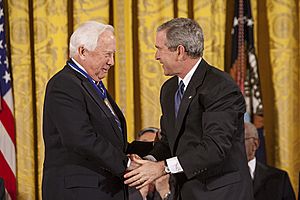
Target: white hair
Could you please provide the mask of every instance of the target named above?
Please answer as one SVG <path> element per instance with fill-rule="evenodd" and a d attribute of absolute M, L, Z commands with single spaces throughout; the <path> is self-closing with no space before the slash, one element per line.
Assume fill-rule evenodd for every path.
<path fill-rule="evenodd" d="M 114 28 L 110 25 L 103 24 L 95 21 L 87 21 L 79 26 L 73 33 L 70 38 L 69 51 L 69 56 L 72 57 L 76 54 L 79 47 L 83 47 L 89 50 L 90 51 L 94 50 L 97 46 L 98 38 L 99 40 L 99 35 L 105 31 L 106 30 L 113 32 L 114 32 Z"/>

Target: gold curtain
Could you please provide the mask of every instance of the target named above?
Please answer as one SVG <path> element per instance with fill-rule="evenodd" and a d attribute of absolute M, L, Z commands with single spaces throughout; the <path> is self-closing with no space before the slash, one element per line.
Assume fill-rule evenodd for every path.
<path fill-rule="evenodd" d="M 113 3 L 114 7 L 113 14 L 113 23 L 115 27 L 116 32 L 117 46 L 116 61 L 114 71 L 115 69 L 115 84 L 115 99 L 118 103 L 126 117 L 127 124 L 128 140 L 130 141 L 134 140 L 134 114 L 135 110 L 134 105 L 134 79 L 133 56 L 133 51 L 132 28 L 132 3 L 129 1 L 118 0 L 114 0 Z"/>
<path fill-rule="evenodd" d="M 274 144 L 273 148 L 269 146 L 273 153 L 275 166 L 287 170 L 294 186 L 297 185 L 300 168 L 299 142 L 300 136 L 299 114 L 300 106 L 299 86 L 300 64 L 299 60 L 300 56 L 299 54 L 300 44 L 299 36 L 300 32 L 299 21 L 299 1 L 291 0 L 277 1 L 267 0 L 266 2 L 269 33 L 269 52 L 272 75 L 268 77 L 272 79 L 274 94 L 273 123 L 275 122 L 273 132 L 267 132 L 268 137 L 273 137 Z"/>
<path fill-rule="evenodd" d="M 163 70 L 154 57 L 155 50 L 154 46 L 155 32 L 158 25 L 165 21 L 174 17 L 192 17 L 202 26 L 205 35 L 205 48 L 204 57 L 209 63 L 223 70 L 227 59 L 225 37 L 230 32 L 232 19 L 226 19 L 228 12 L 232 12 L 232 8 L 228 8 L 228 0 L 205 0 L 201 1 L 187 0 L 78 0 L 64 0 L 60 1 L 50 0 L 6 0 L 9 20 L 11 58 L 17 141 L 17 165 L 18 199 L 23 200 L 41 199 L 41 172 L 44 153 L 42 134 L 42 109 L 46 83 L 50 77 L 63 67 L 68 56 L 68 39 L 72 31 L 82 22 L 89 20 L 93 20 L 114 24 L 117 41 L 117 49 L 115 66 L 110 71 L 109 76 L 105 82 L 126 116 L 128 125 L 128 137 L 130 141 L 134 140 L 135 134 L 138 130 L 147 126 L 154 126 L 159 127 L 160 110 L 159 99 L 159 92 L 162 84 L 168 77 L 163 76 Z M 292 181 L 295 191 L 298 191 L 298 175 L 300 167 L 300 156 L 297 149 L 300 140 L 299 127 L 299 114 L 300 110 L 299 93 L 300 82 L 299 78 L 300 54 L 299 45 L 300 19 L 299 12 L 300 6 L 298 0 L 251 0 L 253 15 L 255 22 L 255 43 L 257 51 L 263 93 L 265 129 L 268 164 L 287 170 Z"/>
<path fill-rule="evenodd" d="M 35 95 L 36 105 L 36 140 L 37 150 L 36 154 L 37 176 L 38 179 L 35 186 L 39 194 L 41 191 L 42 170 L 44 155 L 44 148 L 42 136 L 42 113 L 45 90 L 47 81 L 64 65 L 67 57 L 67 49 L 68 45 L 66 41 L 68 41 L 67 18 L 66 14 L 67 12 L 67 0 L 57 1 L 34 0 L 32 5 L 33 13 L 33 47 L 33 60 L 34 72 L 35 90 L 32 95 Z"/>
<path fill-rule="evenodd" d="M 153 1 L 138 1 L 137 10 L 138 8 L 138 50 L 138 66 L 140 74 L 139 80 L 140 84 L 140 101 L 141 123 L 141 127 L 154 126 L 158 127 L 159 123 L 160 110 L 159 103 L 159 89 L 161 85 L 166 79 L 163 75 L 163 71 L 159 64 L 154 57 L 155 52 L 154 43 L 156 32 L 154 31 L 158 25 L 167 20 L 173 18 L 173 0 L 167 0 L 163 1 L 159 0 L 155 0 Z"/>
<path fill-rule="evenodd" d="M 204 45 L 205 43 L 204 55 L 203 57 L 212 65 L 222 70 L 225 70 L 224 63 L 225 30 L 226 8 L 226 1 L 210 0 L 206 0 L 202 1 L 194 1 L 194 18 L 201 26 L 203 30 L 204 34 Z"/>
<path fill-rule="evenodd" d="M 28 0 L 21 1 L 16 0 L 9 2 L 9 17 L 11 56 L 11 64 L 14 80 L 19 80 L 13 82 L 14 105 L 15 111 L 16 136 L 17 144 L 17 165 L 18 199 L 35 199 L 35 194 L 37 190 L 35 186 L 36 174 L 36 157 L 35 138 L 36 136 L 34 128 L 34 123 L 36 115 L 34 109 L 35 105 L 32 78 L 33 80 L 32 70 L 31 65 L 32 67 L 31 53 L 32 51 L 30 43 L 30 30 L 28 10 Z"/>

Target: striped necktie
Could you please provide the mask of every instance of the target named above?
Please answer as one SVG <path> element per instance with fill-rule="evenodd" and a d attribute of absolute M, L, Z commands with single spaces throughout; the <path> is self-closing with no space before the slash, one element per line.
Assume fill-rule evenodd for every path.
<path fill-rule="evenodd" d="M 183 96 L 184 92 L 184 88 L 185 86 L 182 80 L 181 80 L 179 84 L 178 88 L 175 94 L 175 116 L 177 119 L 177 114 L 180 106 L 181 100 Z"/>

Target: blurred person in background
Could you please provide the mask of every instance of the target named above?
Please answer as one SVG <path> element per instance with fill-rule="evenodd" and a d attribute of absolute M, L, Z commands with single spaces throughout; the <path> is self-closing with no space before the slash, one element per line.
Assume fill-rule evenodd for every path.
<path fill-rule="evenodd" d="M 295 194 L 292 187 L 289 177 L 286 171 L 266 165 L 256 160 L 255 154 L 257 149 L 259 148 L 259 139 L 257 130 L 253 123 L 246 122 L 245 125 L 245 145 L 247 156 L 249 169 L 251 177 L 253 181 L 253 188 L 254 196 L 255 200 L 295 200 Z"/>

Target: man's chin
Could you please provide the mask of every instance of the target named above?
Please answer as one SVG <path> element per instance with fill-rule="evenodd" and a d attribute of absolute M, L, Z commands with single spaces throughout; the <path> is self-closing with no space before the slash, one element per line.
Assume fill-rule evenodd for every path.
<path fill-rule="evenodd" d="M 167 69 L 163 66 L 164 75 L 167 76 L 171 76 L 172 75 L 169 70 L 165 70 Z"/>
<path fill-rule="evenodd" d="M 101 74 L 97 75 L 97 78 L 101 80 L 105 78 L 107 75 L 107 73 L 103 73 L 100 75 Z"/>
<path fill-rule="evenodd" d="M 168 72 L 164 71 L 164 75 L 166 76 L 170 76 L 172 75 Z"/>

